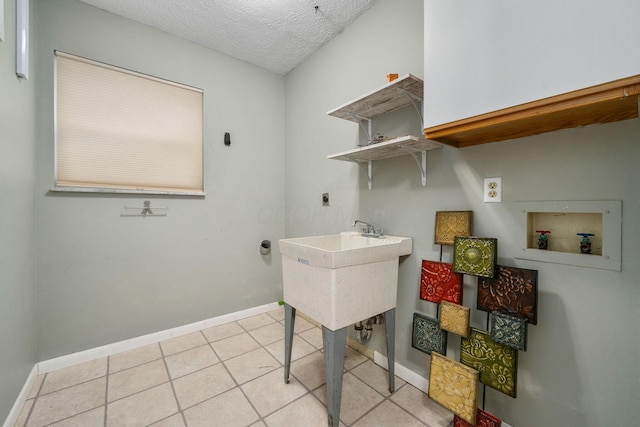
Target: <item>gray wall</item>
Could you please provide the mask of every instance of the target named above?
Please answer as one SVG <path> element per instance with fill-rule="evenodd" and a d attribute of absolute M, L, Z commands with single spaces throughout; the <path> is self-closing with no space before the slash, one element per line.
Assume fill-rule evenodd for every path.
<path fill-rule="evenodd" d="M 505 184 L 505 204 L 480 207 L 481 233 L 500 237 L 500 256 L 503 262 L 538 269 L 540 273 L 540 325 L 530 328 L 533 340 L 529 351 L 520 358 L 521 380 L 518 399 L 514 401 L 495 393 L 488 394 L 487 405 L 519 425 L 571 425 L 592 426 L 637 424 L 640 398 L 640 343 L 637 329 L 640 319 L 638 310 L 640 269 L 635 259 L 640 255 L 638 209 L 640 202 L 638 161 L 640 157 L 640 120 L 560 132 L 482 147 L 461 150 L 458 171 L 467 170 L 469 181 L 463 186 L 478 189 L 483 176 L 502 176 Z M 640 56 L 626 54 L 640 44 L 640 30 L 631 20 L 619 20 L 619 16 L 640 16 L 640 3 L 634 0 L 618 0 L 612 3 L 579 0 L 530 2 L 519 1 L 488 4 L 471 1 L 443 2 L 427 0 L 425 4 L 425 90 L 428 95 L 425 110 L 428 126 L 638 74 L 640 70 Z M 518 249 L 509 237 L 522 232 L 512 222 L 518 214 L 513 202 L 517 200 L 623 200 L 622 272 L 613 272 L 512 260 Z"/>
<path fill-rule="evenodd" d="M 485 93 L 484 79 L 492 61 L 507 70 L 510 50 L 492 52 L 491 58 L 473 65 L 467 62 L 482 55 L 456 50 L 441 33 L 423 32 L 424 1 L 397 2 L 382 0 L 287 76 L 286 191 L 287 237 L 348 230 L 356 217 L 381 225 L 387 233 L 414 237 L 413 255 L 401 262 L 396 331 L 396 361 L 427 378 L 429 357 L 411 348 L 411 320 L 415 311 L 435 316 L 433 304 L 418 300 L 420 259 L 439 259 L 441 246 L 432 244 L 435 210 L 474 210 L 475 234 L 499 239 L 499 264 L 539 270 L 539 323 L 529 328 L 529 349 L 519 357 L 518 397 L 514 399 L 487 388 L 486 409 L 514 426 L 569 426 L 633 425 L 638 419 L 640 348 L 637 327 L 640 320 L 637 305 L 640 300 L 638 263 L 640 227 L 637 213 L 640 201 L 638 160 L 640 156 L 640 120 L 568 130 L 459 150 L 448 147 L 429 153 L 427 187 L 422 187 L 415 161 L 409 156 L 374 162 L 373 190 L 367 190 L 365 176 L 355 164 L 325 159 L 327 155 L 354 148 L 361 136 L 357 124 L 327 116 L 325 112 L 384 84 L 388 72 L 411 73 L 424 77 L 428 124 L 446 119 L 438 104 L 446 106 L 448 117 L 469 113 L 471 103 L 478 114 L 499 107 L 495 105 L 549 95 L 531 85 L 529 93 Z M 516 200 L 606 200 L 623 200 L 622 272 L 584 268 L 515 259 L 522 233 Z M 581 86 L 637 73 L 638 66 L 621 61 L 603 66 L 601 74 L 588 70 L 554 84 L 552 63 L 545 63 L 547 87 L 567 89 L 566 80 Z M 456 12 L 463 2 L 433 2 L 429 19 L 459 38 L 470 35 Z M 494 176 L 503 177 L 503 204 L 483 204 L 482 179 Z M 464 304 L 473 308 L 472 326 L 485 328 L 486 314 L 475 310 L 476 278 L 466 275 Z M 381 131 L 395 127 L 405 119 L 400 112 L 378 123 Z M 377 327 L 370 347 L 386 354 L 382 328 Z M 451 357 L 458 358 L 460 341 L 451 334 L 448 350 Z M 320 192 L 330 191 L 332 207 L 320 208 Z M 543 30 L 541 15 L 556 13 L 554 7 L 534 15 Z M 464 81 L 462 74 L 472 76 L 475 69 L 481 70 L 472 84 Z M 444 247 L 443 260 L 451 260 L 451 247 Z M 509 22 L 512 33 L 518 34 L 519 25 Z M 584 12 L 593 20 L 601 11 Z M 455 56 L 457 68 L 445 61 Z M 481 19 L 472 25 L 489 28 Z M 449 57 L 429 56 L 448 52 Z M 563 49 L 553 50 L 555 59 Z M 468 92 L 459 92 L 458 83 Z M 572 11 L 563 9 L 561 17 Z M 376 31 L 383 24 L 385 31 Z"/>
<path fill-rule="evenodd" d="M 36 206 L 38 233 L 38 317 L 37 344 L 39 361 L 276 301 L 281 297 L 281 267 L 278 259 L 259 255 L 259 244 L 264 239 L 275 241 L 284 235 L 283 218 L 273 214 L 284 206 L 283 166 L 284 138 L 284 77 L 73 0 L 38 1 L 38 137 Z M 205 198 L 63 194 L 52 192 L 54 143 L 53 120 L 53 49 L 59 50 L 201 88 L 204 92 Z M 169 207 L 167 217 L 120 217 L 125 206 L 140 206 L 148 198 L 153 206 Z M 229 148 L 223 145 L 224 132 L 231 132 L 232 143 Z"/>
<path fill-rule="evenodd" d="M 20 81 L 15 74 L 15 1 L 2 1 L 0 5 L 4 10 L 5 39 L 0 44 L 0 163 L 0 260 L 0 420 L 5 419 L 36 360 L 35 341 L 35 256 L 34 186 L 35 182 L 34 157 L 35 149 L 35 88 L 34 79 Z M 31 41 L 36 38 L 32 26 Z M 35 55 L 31 55 L 31 61 L 35 60 Z M 32 61 L 32 71 L 36 67 Z"/>

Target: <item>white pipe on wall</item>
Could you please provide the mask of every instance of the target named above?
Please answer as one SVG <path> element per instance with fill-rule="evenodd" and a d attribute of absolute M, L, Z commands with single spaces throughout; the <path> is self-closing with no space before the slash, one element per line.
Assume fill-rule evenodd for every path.
<path fill-rule="evenodd" d="M 29 61 L 29 0 L 16 0 L 16 74 L 21 78 L 28 79 Z"/>

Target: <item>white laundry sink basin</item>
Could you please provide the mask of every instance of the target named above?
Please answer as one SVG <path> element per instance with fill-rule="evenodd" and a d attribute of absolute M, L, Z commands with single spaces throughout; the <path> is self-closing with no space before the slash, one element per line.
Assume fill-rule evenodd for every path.
<path fill-rule="evenodd" d="M 356 232 L 344 232 L 340 234 L 286 239 L 281 239 L 279 243 L 283 266 L 283 283 L 284 301 L 331 330 L 337 330 L 396 307 L 398 275 L 398 260 L 400 256 L 412 254 L 412 239 L 407 237 L 385 236 L 379 238 L 365 237 Z"/>

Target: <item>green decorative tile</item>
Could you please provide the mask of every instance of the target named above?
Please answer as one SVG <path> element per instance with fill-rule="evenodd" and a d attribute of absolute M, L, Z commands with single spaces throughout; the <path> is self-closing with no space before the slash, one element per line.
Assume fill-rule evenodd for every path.
<path fill-rule="evenodd" d="M 498 343 L 492 340 L 488 332 L 472 328 L 469 338 L 462 338 L 461 343 L 461 349 L 460 362 L 473 368 L 480 372 L 480 382 L 501 392 L 511 397 L 515 398 L 517 389 L 517 350 Z"/>
<path fill-rule="evenodd" d="M 453 265 L 454 272 L 492 278 L 494 278 L 497 255 L 497 239 L 493 238 L 485 238 L 456 236 L 454 239 L 454 260 Z"/>
<path fill-rule="evenodd" d="M 447 332 L 439 328 L 439 321 L 418 313 L 414 313 L 413 318 L 412 347 L 431 355 L 434 351 L 446 356 Z"/>
<path fill-rule="evenodd" d="M 526 351 L 527 343 L 527 326 L 528 322 L 526 318 L 516 317 L 505 314 L 494 310 L 491 314 L 491 338 L 496 342 L 518 350 Z"/>

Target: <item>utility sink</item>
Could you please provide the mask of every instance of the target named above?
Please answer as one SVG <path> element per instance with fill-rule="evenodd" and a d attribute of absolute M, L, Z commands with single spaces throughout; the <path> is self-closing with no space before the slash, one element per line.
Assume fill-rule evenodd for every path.
<path fill-rule="evenodd" d="M 285 239 L 279 241 L 280 251 L 282 255 L 284 301 L 289 305 L 301 311 L 330 330 L 334 331 L 395 308 L 397 300 L 398 258 L 412 253 L 412 239 L 407 237 L 383 236 L 379 238 L 367 237 L 357 232 L 344 232 L 339 234 Z"/>

